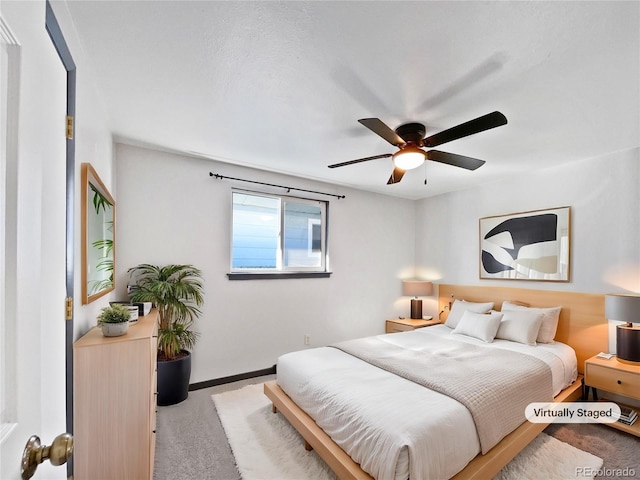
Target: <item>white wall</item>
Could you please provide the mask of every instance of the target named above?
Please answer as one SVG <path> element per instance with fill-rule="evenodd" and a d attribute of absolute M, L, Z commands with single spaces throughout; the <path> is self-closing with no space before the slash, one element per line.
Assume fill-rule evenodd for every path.
<path fill-rule="evenodd" d="M 540 171 L 471 189 L 422 200 L 417 203 L 416 232 L 416 268 L 426 277 L 442 283 L 472 285 L 476 284 L 597 293 L 640 292 L 640 149 L 629 150 Z M 571 206 L 571 279 L 570 283 L 492 280 L 479 280 L 479 218 L 510 213 L 550 208 L 562 206 Z"/>
<path fill-rule="evenodd" d="M 280 353 L 304 348 L 303 334 L 311 334 L 312 346 L 383 331 L 383 319 L 408 314 L 408 299 L 401 297 L 400 279 L 416 276 L 442 283 L 477 284 L 601 293 L 624 291 L 640 292 L 640 218 L 634 206 L 640 205 L 640 162 L 638 149 L 532 173 L 526 176 L 415 202 L 328 185 L 237 166 L 124 145 L 117 145 L 118 258 L 117 265 L 118 296 L 125 298 L 126 270 L 139 263 L 193 263 L 204 271 L 206 283 L 206 304 L 197 326 L 202 335 L 195 351 L 192 383 L 271 367 Z M 228 281 L 229 254 L 230 190 L 233 185 L 246 188 L 252 185 L 210 178 L 208 172 L 347 195 L 346 200 L 330 200 L 330 261 L 333 274 L 330 279 Z M 480 217 L 569 205 L 572 210 L 571 281 L 567 283 L 488 280 L 478 280 L 478 221 Z M 424 299 L 424 314 L 437 315 L 436 299 Z"/>
<path fill-rule="evenodd" d="M 126 270 L 140 263 L 166 264 L 175 263 L 193 264 L 203 270 L 205 281 L 205 306 L 196 327 L 202 334 L 194 352 L 192 383 L 258 370 L 272 366 L 280 354 L 305 348 L 303 340 L 305 334 L 311 335 L 311 346 L 323 345 L 339 340 L 384 332 L 384 319 L 409 314 L 408 299 L 401 297 L 401 278 L 413 277 L 414 251 L 414 202 L 217 162 L 117 144 L 117 278 L 119 294 L 125 299 Z M 264 190 L 256 185 L 215 179 L 209 176 L 209 171 L 228 176 L 346 195 L 345 199 L 329 199 L 329 246 L 330 264 L 333 274 L 330 278 L 235 281 L 228 280 L 230 250 L 231 186 Z M 274 193 L 286 193 L 281 189 L 267 189 Z"/>

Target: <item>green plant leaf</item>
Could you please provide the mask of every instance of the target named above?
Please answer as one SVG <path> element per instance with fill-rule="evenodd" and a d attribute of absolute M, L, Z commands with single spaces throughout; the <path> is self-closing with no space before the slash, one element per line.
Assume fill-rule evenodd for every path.
<path fill-rule="evenodd" d="M 158 310 L 159 314 L 159 327 L 158 344 L 159 348 L 168 359 L 174 358 L 183 349 L 187 350 L 193 348 L 199 335 L 192 330 L 194 320 L 201 315 L 200 306 L 204 303 L 202 276 L 201 271 L 192 265 L 175 265 L 157 266 L 149 264 L 141 264 L 129 270 L 130 284 L 134 287 L 130 297 L 132 302 L 153 302 Z"/>
<path fill-rule="evenodd" d="M 130 318 L 130 314 L 128 309 L 126 306 L 119 304 L 114 304 L 110 306 L 103 308 L 98 318 L 98 323 L 121 323 L 128 322 Z"/>
<path fill-rule="evenodd" d="M 89 185 L 94 194 L 92 201 L 96 214 L 99 214 L 101 208 L 106 211 L 108 207 L 112 207 L 112 205 L 107 199 L 93 184 L 89 183 Z"/>

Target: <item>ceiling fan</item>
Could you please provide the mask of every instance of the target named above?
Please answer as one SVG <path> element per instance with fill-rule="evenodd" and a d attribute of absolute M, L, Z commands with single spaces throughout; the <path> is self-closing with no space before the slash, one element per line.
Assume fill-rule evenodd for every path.
<path fill-rule="evenodd" d="M 424 125 L 420 123 L 406 123 L 393 130 L 377 118 L 369 118 L 357 120 L 362 124 L 391 144 L 399 148 L 398 152 L 373 156 L 330 165 L 330 169 L 382 158 L 393 157 L 394 169 L 387 183 L 392 184 L 400 182 L 406 170 L 412 169 L 422 165 L 425 160 L 430 160 L 463 168 L 473 171 L 483 165 L 485 161 L 470 157 L 434 150 L 423 151 L 422 147 L 430 148 L 506 124 L 508 120 L 501 112 L 495 111 L 425 138 L 426 130 Z"/>

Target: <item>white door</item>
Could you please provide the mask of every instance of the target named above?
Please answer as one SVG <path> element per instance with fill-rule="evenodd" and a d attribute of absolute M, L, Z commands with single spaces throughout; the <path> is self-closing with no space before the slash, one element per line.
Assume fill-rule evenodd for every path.
<path fill-rule="evenodd" d="M 1 358 L 0 399 L 2 403 L 0 475 L 1 480 L 20 479 L 20 464 L 23 448 L 31 435 L 38 435 L 44 445 L 50 445 L 55 436 L 65 431 L 65 322 L 64 318 L 65 280 L 65 199 L 66 169 L 65 154 L 66 72 L 45 30 L 44 22 L 45 2 L 9 2 L 0 0 L 0 41 L 2 45 L 0 80 L 2 123 L 0 207 L 0 283 L 0 346 Z M 66 467 L 52 467 L 47 462 L 39 467 L 34 479 L 66 479 Z"/>

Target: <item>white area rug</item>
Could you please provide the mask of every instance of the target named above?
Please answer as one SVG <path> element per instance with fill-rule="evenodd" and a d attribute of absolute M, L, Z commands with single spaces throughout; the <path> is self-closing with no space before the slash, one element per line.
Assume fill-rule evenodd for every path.
<path fill-rule="evenodd" d="M 212 396 L 235 457 L 241 475 L 244 480 L 334 480 L 335 476 L 314 451 L 306 452 L 302 438 L 281 414 L 272 414 L 270 401 L 263 393 L 263 384 L 258 384 Z M 591 469 L 594 475 L 602 465 L 602 459 L 542 433 L 498 474 L 497 480 L 565 480 L 574 478 L 593 479 L 593 475 L 577 474 L 576 468 Z"/>

